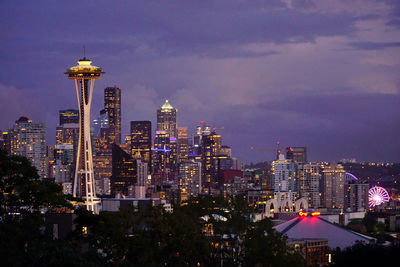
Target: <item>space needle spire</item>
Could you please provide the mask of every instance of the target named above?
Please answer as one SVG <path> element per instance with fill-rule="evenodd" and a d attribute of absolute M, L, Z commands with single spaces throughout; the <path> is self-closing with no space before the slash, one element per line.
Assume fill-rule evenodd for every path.
<path fill-rule="evenodd" d="M 91 65 L 92 61 L 86 58 L 86 54 L 84 57 L 78 61 L 78 65 L 70 68 L 65 73 L 69 79 L 74 80 L 79 108 L 79 119 L 80 123 L 79 132 L 79 138 L 75 173 L 73 187 L 73 197 L 80 197 L 84 199 L 87 210 L 97 214 L 99 200 L 96 196 L 94 180 L 93 161 L 91 140 L 90 131 L 90 110 L 94 85 L 94 81 L 101 78 L 100 76 L 104 73 L 101 68 Z"/>

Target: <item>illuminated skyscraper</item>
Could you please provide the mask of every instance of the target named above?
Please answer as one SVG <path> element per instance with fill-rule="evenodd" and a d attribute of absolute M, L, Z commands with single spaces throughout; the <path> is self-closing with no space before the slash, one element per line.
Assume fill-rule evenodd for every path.
<path fill-rule="evenodd" d="M 343 209 L 345 206 L 345 171 L 342 165 L 338 164 L 331 164 L 327 166 L 323 166 L 322 172 L 321 187 L 321 206 L 329 209 L 332 208 L 338 208 Z"/>
<path fill-rule="evenodd" d="M 182 200 L 184 200 L 191 196 L 194 197 L 198 196 L 201 192 L 201 163 L 193 160 L 184 160 L 179 163 L 179 186 Z"/>
<path fill-rule="evenodd" d="M 221 149 L 221 136 L 214 132 L 209 135 L 202 136 L 202 188 L 203 192 L 206 192 L 210 194 L 212 189 L 218 189 L 219 185 L 218 184 L 219 180 L 218 173 L 218 161 L 217 157 L 220 153 Z"/>
<path fill-rule="evenodd" d="M 197 156 L 202 154 L 202 140 L 203 136 L 210 135 L 211 133 L 211 127 L 207 125 L 204 121 L 201 121 L 199 127 L 198 125 L 196 129 L 196 133 L 193 137 L 193 144 L 192 151 L 193 155 Z"/>
<path fill-rule="evenodd" d="M 38 170 L 38 173 L 41 178 L 47 178 L 46 161 L 46 152 L 45 127 L 44 123 L 34 123 L 26 117 L 20 117 L 15 123 L 13 128 L 9 130 L 10 154 L 23 156 L 29 159 L 34 167 Z"/>
<path fill-rule="evenodd" d="M 273 161 L 271 167 L 271 177 L 272 187 L 275 192 L 296 192 L 296 164 L 291 160 L 286 159 L 282 153 L 277 160 Z"/>
<path fill-rule="evenodd" d="M 70 68 L 64 73 L 68 75 L 68 78 L 74 80 L 78 101 L 80 118 L 79 139 L 75 175 L 73 189 L 73 196 L 76 197 L 78 196 L 84 198 L 87 210 L 98 213 L 97 200 L 95 191 L 93 165 L 92 148 L 90 128 L 90 110 L 95 80 L 100 79 L 100 76 L 104 73 L 101 68 L 91 65 L 91 61 L 85 58 L 78 60 L 78 65 Z"/>
<path fill-rule="evenodd" d="M 124 196 L 128 196 L 129 187 L 133 187 L 137 182 L 137 161 L 131 157 L 128 153 L 124 152 L 118 145 L 112 143 L 112 165 L 111 188 L 111 193 L 114 197 L 115 195 L 120 194 Z"/>
<path fill-rule="evenodd" d="M 59 125 L 62 126 L 63 124 L 78 123 L 79 123 L 79 110 L 71 109 L 67 109 L 69 110 L 60 110 L 59 113 Z"/>
<path fill-rule="evenodd" d="M 297 166 L 297 191 L 299 197 L 303 197 L 307 200 L 310 207 L 315 208 L 320 207 L 320 181 L 321 177 L 319 164 L 315 163 L 298 163 Z"/>
<path fill-rule="evenodd" d="M 183 161 L 187 159 L 188 159 L 189 150 L 188 141 L 188 127 L 178 127 L 178 137 L 177 141 L 178 145 L 178 161 Z"/>
<path fill-rule="evenodd" d="M 152 158 L 151 147 L 152 146 L 151 121 L 131 121 L 131 133 L 130 137 L 131 149 L 131 154 L 133 158 L 141 157 L 142 161 L 147 163 L 149 167 L 148 170 L 151 171 L 152 162 Z"/>
<path fill-rule="evenodd" d="M 94 137 L 103 137 L 103 139 L 105 135 L 103 133 L 104 129 L 108 129 L 109 127 L 109 117 L 105 109 L 104 109 L 100 111 L 100 115 L 95 119 L 93 121 L 93 131 Z"/>
<path fill-rule="evenodd" d="M 166 100 L 165 102 L 157 112 L 157 131 L 166 131 L 170 138 L 171 137 L 176 138 L 177 136 L 177 109 L 176 109 Z"/>
<path fill-rule="evenodd" d="M 104 91 L 104 108 L 108 115 L 109 131 L 109 138 L 111 143 L 121 144 L 121 90 L 117 87 L 107 87 Z"/>

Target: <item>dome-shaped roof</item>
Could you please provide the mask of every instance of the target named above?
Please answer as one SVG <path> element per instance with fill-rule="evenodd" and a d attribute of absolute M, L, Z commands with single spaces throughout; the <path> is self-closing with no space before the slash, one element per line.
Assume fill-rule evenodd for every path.
<path fill-rule="evenodd" d="M 165 102 L 161 107 L 161 109 L 166 110 L 172 110 L 173 108 L 173 107 L 169 102 L 167 99 Z"/>

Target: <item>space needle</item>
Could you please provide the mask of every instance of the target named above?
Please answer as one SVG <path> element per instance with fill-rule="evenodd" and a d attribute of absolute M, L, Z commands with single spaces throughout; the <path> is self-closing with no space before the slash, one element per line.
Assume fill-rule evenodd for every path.
<path fill-rule="evenodd" d="M 92 149 L 90 131 L 90 111 L 94 85 L 94 81 L 101 78 L 100 76 L 104 73 L 101 68 L 91 65 L 92 61 L 84 57 L 78 61 L 78 65 L 70 68 L 65 73 L 69 79 L 74 80 L 79 108 L 79 119 L 80 123 L 79 132 L 79 138 L 77 154 L 76 165 L 73 188 L 73 197 L 79 197 L 83 198 L 88 211 L 91 211 L 96 214 L 98 213 L 98 206 L 99 200 L 96 196 L 95 190 L 93 164 Z"/>

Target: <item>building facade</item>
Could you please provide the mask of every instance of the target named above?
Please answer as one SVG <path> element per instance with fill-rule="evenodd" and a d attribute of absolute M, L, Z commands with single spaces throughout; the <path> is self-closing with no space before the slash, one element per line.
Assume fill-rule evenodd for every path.
<path fill-rule="evenodd" d="M 347 181 L 345 185 L 346 188 L 345 193 L 345 207 L 346 211 L 352 211 L 356 212 L 363 211 L 367 211 L 369 207 L 368 205 L 369 197 L 368 190 L 369 192 L 369 185 L 367 182 L 351 181 Z"/>
<path fill-rule="evenodd" d="M 221 136 L 213 132 L 209 135 L 202 136 L 202 149 L 201 147 L 202 153 L 202 190 L 206 193 L 210 193 L 214 190 L 219 190 L 220 188 L 218 173 L 218 161 L 217 157 L 220 153 L 221 149 Z"/>
<path fill-rule="evenodd" d="M 129 154 L 125 152 L 116 144 L 112 144 L 112 175 L 110 180 L 111 184 L 111 195 L 115 196 L 119 194 L 123 196 L 128 196 L 130 188 L 134 187 L 137 182 L 137 164 L 136 159 L 133 159 Z"/>
<path fill-rule="evenodd" d="M 110 134 L 109 132 L 110 143 L 121 144 L 121 92 L 120 88 L 116 87 L 107 87 L 104 91 L 104 108 L 108 116 L 109 128 Z"/>
<path fill-rule="evenodd" d="M 331 164 L 322 166 L 322 174 L 320 187 L 321 195 L 321 206 L 330 209 L 345 209 L 345 171 L 342 165 L 338 164 Z"/>
<path fill-rule="evenodd" d="M 149 167 L 147 172 L 151 173 L 152 159 L 152 149 L 151 151 L 152 143 L 152 130 L 151 121 L 131 121 L 130 126 L 130 134 L 131 156 L 134 158 L 141 158 L 143 162 L 147 163 Z"/>
<path fill-rule="evenodd" d="M 162 105 L 160 109 L 157 110 L 157 131 L 165 131 L 169 136 L 170 137 L 176 138 L 177 136 L 177 109 L 172 106 L 167 99 L 163 105 Z"/>
<path fill-rule="evenodd" d="M 179 163 L 179 186 L 181 195 L 181 199 L 184 200 L 191 196 L 194 197 L 198 196 L 201 192 L 201 186 L 202 188 L 201 179 L 201 163 L 193 160 L 184 160 Z"/>
<path fill-rule="evenodd" d="M 296 164 L 291 160 L 285 159 L 284 155 L 280 154 L 279 159 L 272 162 L 271 167 L 271 174 L 270 172 L 272 186 L 275 192 L 296 192 Z"/>
<path fill-rule="evenodd" d="M 306 147 L 287 147 L 286 150 L 286 159 L 291 160 L 296 163 L 306 163 L 307 161 L 307 151 Z"/>
<path fill-rule="evenodd" d="M 44 123 L 34 123 L 26 117 L 20 117 L 15 123 L 13 128 L 9 130 L 10 148 L 10 155 L 16 155 L 23 156 L 29 159 L 32 164 L 38 171 L 39 176 L 43 179 L 47 178 L 48 172 L 46 164 L 46 154 L 47 152 L 45 134 L 46 136 L 46 131 Z"/>
<path fill-rule="evenodd" d="M 315 208 L 320 207 L 320 191 L 319 193 L 320 185 L 320 181 L 321 177 L 319 164 L 315 163 L 298 163 L 297 166 L 297 187 L 298 197 L 303 198 L 307 200 L 310 207 Z"/>
<path fill-rule="evenodd" d="M 178 127 L 178 135 L 177 139 L 178 151 L 178 162 L 183 161 L 188 159 L 189 153 L 189 146 L 188 131 L 188 127 Z"/>

